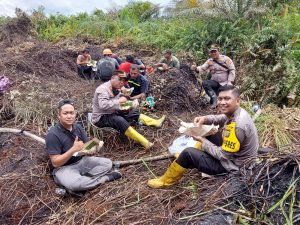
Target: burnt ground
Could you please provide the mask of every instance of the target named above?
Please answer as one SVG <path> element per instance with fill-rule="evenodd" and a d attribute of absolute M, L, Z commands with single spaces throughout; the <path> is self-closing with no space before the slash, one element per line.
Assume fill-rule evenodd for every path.
<path fill-rule="evenodd" d="M 179 183 L 169 188 L 161 190 L 154 190 L 147 187 L 146 183 L 148 179 L 162 174 L 170 163 L 170 159 L 127 166 L 120 169 L 123 175 L 122 179 L 98 187 L 90 191 L 81 200 L 70 196 L 62 197 L 55 194 L 56 185 L 50 175 L 48 158 L 44 146 L 21 134 L 0 133 L 0 224 L 7 224 L 214 224 L 237 224 L 246 221 L 250 224 L 282 224 L 286 222 L 283 211 L 290 215 L 290 220 L 296 224 L 300 221 L 299 202 L 299 184 L 293 182 L 299 175 L 299 152 L 261 156 L 262 161 L 251 172 L 242 170 L 236 174 L 204 178 L 195 170 L 188 171 Z M 109 47 L 122 57 L 129 53 L 140 55 L 148 66 L 160 58 L 152 49 L 142 49 L 122 43 L 118 45 L 79 40 L 67 40 L 56 45 L 32 38 L 31 26 L 24 16 L 21 20 L 13 21 L 3 28 L 0 37 L 0 45 L 3 49 L 0 53 L 0 73 L 9 77 L 13 83 L 9 91 L 0 97 L 0 126 L 23 129 L 44 137 L 48 127 L 56 122 L 55 105 L 60 98 L 71 98 L 75 100 L 78 111 L 78 121 L 84 126 L 90 137 L 94 135 L 93 131 L 88 129 L 86 114 L 91 111 L 91 103 L 93 92 L 100 82 L 84 80 L 78 77 L 75 62 L 78 52 L 84 48 L 89 46 L 93 58 L 98 58 L 102 48 Z M 200 94 L 196 79 L 183 62 L 183 69 L 163 74 L 156 73 L 149 76 L 151 83 L 151 94 L 156 98 L 156 108 L 153 112 L 144 107 L 141 111 L 156 118 L 166 113 L 167 118 L 162 128 L 137 127 L 138 131 L 146 136 L 155 145 L 150 151 L 146 151 L 123 136 L 106 131 L 101 136 L 106 144 L 99 155 L 117 161 L 136 159 L 165 154 L 172 140 L 177 137 L 180 119 L 189 123 L 195 115 L 211 113 L 206 106 L 206 101 Z M 270 208 L 284 196 L 288 195 L 282 202 L 287 203 L 267 213 Z"/>

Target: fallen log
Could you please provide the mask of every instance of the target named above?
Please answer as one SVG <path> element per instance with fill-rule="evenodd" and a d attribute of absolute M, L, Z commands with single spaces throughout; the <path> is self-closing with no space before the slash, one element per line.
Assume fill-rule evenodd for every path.
<path fill-rule="evenodd" d="M 116 166 L 125 166 L 137 164 L 144 162 L 148 162 L 161 160 L 168 159 L 174 157 L 173 155 L 168 154 L 164 154 L 162 155 L 156 156 L 138 159 L 132 160 L 119 161 L 115 161 L 114 164 Z M 0 133 L 9 133 L 22 134 L 31 138 L 43 144 L 45 144 L 45 139 L 29 132 L 23 130 L 12 128 L 0 128 Z"/>
<path fill-rule="evenodd" d="M 9 133 L 22 134 L 31 138 L 43 144 L 45 144 L 45 139 L 42 138 L 29 132 L 23 130 L 11 128 L 0 128 L 0 133 Z"/>

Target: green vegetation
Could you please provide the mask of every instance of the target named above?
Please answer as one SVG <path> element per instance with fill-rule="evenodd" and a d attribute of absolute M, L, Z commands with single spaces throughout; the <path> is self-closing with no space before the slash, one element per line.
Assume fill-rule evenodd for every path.
<path fill-rule="evenodd" d="M 194 0 L 173 0 L 173 7 L 168 8 L 160 15 L 158 6 L 149 2 L 132 1 L 122 9 L 105 13 L 100 10 L 96 10 L 90 15 L 86 13 L 68 16 L 58 14 L 45 17 L 43 6 L 34 11 L 30 17 L 40 39 L 45 39 L 55 43 L 67 38 L 84 38 L 95 39 L 101 42 L 114 41 L 125 42 L 138 46 L 149 46 L 157 49 L 158 51 L 169 48 L 175 51 L 189 51 L 196 56 L 198 63 L 202 63 L 207 57 L 207 46 L 212 43 L 218 43 L 222 48 L 222 52 L 234 59 L 238 69 L 237 76 L 237 83 L 242 89 L 245 96 L 262 104 L 273 103 L 280 105 L 288 103 L 288 96 L 298 96 L 292 103 L 299 105 L 300 79 L 300 22 L 299 5 L 296 0 L 217 0 L 205 2 Z M 0 23 L 5 19 L 0 18 Z"/>

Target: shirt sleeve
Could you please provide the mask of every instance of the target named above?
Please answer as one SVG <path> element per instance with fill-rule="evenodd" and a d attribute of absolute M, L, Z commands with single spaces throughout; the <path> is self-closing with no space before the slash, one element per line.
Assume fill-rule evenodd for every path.
<path fill-rule="evenodd" d="M 45 143 L 46 141 L 46 148 L 49 155 L 58 155 L 62 153 L 62 148 L 63 148 L 57 136 L 52 133 L 48 133 L 46 136 Z"/>
<path fill-rule="evenodd" d="M 115 69 L 119 69 L 119 65 L 120 66 L 117 60 L 115 58 L 114 62 L 115 60 Z"/>
<path fill-rule="evenodd" d="M 107 91 L 103 91 L 103 92 L 98 94 L 98 100 L 99 108 L 103 110 L 113 110 L 111 109 L 118 110 L 120 107 L 119 102 L 120 101 L 116 98 L 111 99 L 109 93 Z"/>
<path fill-rule="evenodd" d="M 148 80 L 143 77 L 142 76 L 141 83 L 141 93 L 146 93 L 148 89 L 148 84 L 149 84 Z"/>
<path fill-rule="evenodd" d="M 197 69 L 199 72 L 201 74 L 208 71 L 209 68 L 211 63 L 210 64 L 210 59 L 208 60 L 202 65 L 197 67 Z"/>
<path fill-rule="evenodd" d="M 173 58 L 174 62 L 174 68 L 176 68 L 180 69 L 180 63 L 178 59 L 177 58 Z"/>
<path fill-rule="evenodd" d="M 217 125 L 222 126 L 224 125 L 227 119 L 226 115 L 225 114 L 222 114 L 218 115 L 209 115 L 205 116 L 206 121 L 205 124 L 213 124 Z"/>
<path fill-rule="evenodd" d="M 226 61 L 225 61 L 227 66 L 229 70 L 228 79 L 228 81 L 233 82 L 235 79 L 236 74 L 234 73 L 236 72 L 235 67 L 233 62 L 230 58 L 226 56 Z"/>

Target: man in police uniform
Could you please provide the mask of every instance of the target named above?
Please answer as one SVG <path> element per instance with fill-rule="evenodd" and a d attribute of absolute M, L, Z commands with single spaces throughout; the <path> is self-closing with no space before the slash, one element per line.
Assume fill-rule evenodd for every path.
<path fill-rule="evenodd" d="M 219 46 L 215 45 L 210 45 L 209 52 L 210 58 L 202 65 L 197 67 L 196 65 L 192 65 L 191 69 L 196 71 L 200 75 L 207 71 L 212 76 L 210 80 L 204 80 L 202 85 L 206 93 L 210 98 L 211 107 L 215 109 L 217 102 L 218 89 L 224 85 L 232 85 L 232 83 L 235 79 L 235 67 L 231 59 L 227 56 L 220 54 L 219 50 Z"/>
<path fill-rule="evenodd" d="M 159 119 L 154 119 L 140 113 L 138 109 L 126 110 L 121 110 L 121 104 L 127 102 L 127 98 L 122 95 L 119 90 L 123 87 L 127 77 L 125 73 L 121 71 L 115 71 L 113 75 L 109 81 L 102 84 L 96 89 L 93 100 L 93 104 L 92 121 L 95 126 L 100 127 L 110 127 L 115 129 L 119 131 L 123 134 L 137 142 L 147 149 L 151 148 L 154 144 L 149 141 L 142 135 L 137 132 L 131 125 L 134 123 L 138 122 L 138 121 L 147 126 L 161 127 L 165 119 L 165 116 L 163 116 Z"/>
<path fill-rule="evenodd" d="M 222 132 L 210 137 L 205 138 L 201 137 L 193 137 L 201 143 L 200 150 L 193 148 L 186 148 L 171 165 L 163 176 L 156 179 L 152 179 L 148 181 L 148 186 L 155 188 L 159 188 L 172 185 L 178 181 L 182 176 L 186 169 L 196 168 L 201 172 L 211 175 L 222 174 L 238 170 L 245 160 L 253 160 L 256 158 L 259 145 L 258 137 L 256 128 L 249 114 L 244 109 L 240 108 L 240 94 L 238 89 L 231 85 L 226 85 L 219 88 L 218 105 L 222 114 L 218 115 L 212 115 L 196 117 L 194 120 L 195 125 L 200 126 L 203 124 L 213 124 L 220 125 Z"/>

